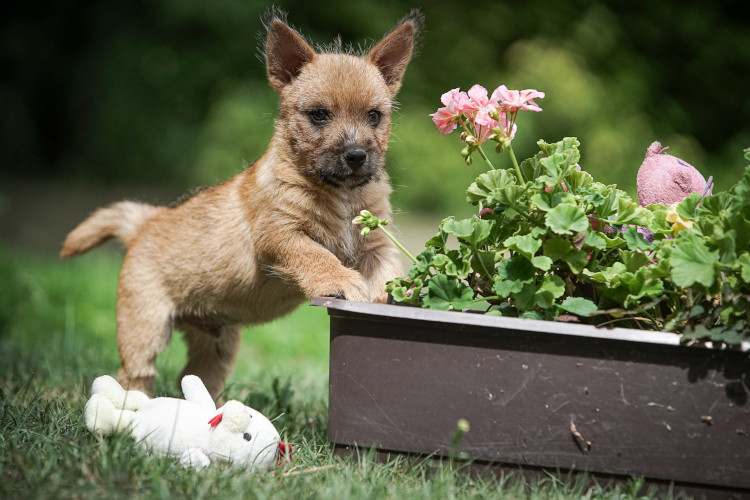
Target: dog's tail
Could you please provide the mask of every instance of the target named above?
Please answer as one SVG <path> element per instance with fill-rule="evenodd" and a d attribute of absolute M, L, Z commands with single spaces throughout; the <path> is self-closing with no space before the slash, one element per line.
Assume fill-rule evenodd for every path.
<path fill-rule="evenodd" d="M 168 208 L 129 201 L 117 202 L 105 208 L 100 208 L 68 234 L 60 254 L 62 258 L 65 258 L 81 254 L 97 246 L 114 237 L 118 239 L 127 247 L 140 229 L 143 223 L 157 214 Z"/>

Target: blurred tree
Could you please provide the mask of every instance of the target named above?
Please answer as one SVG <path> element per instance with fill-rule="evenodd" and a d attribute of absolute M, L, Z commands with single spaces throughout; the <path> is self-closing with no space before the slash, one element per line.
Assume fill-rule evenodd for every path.
<path fill-rule="evenodd" d="M 423 7 L 427 22 L 418 57 L 407 72 L 388 163 L 396 186 L 395 205 L 407 211 L 465 211 L 462 190 L 480 171 L 462 164 L 457 135 L 442 138 L 426 115 L 438 108 L 440 95 L 448 89 L 480 83 L 490 90 L 503 83 L 512 88 L 534 88 L 547 92 L 542 114 L 522 116 L 515 148 L 521 157 L 534 153 L 537 138 L 553 141 L 565 135 L 577 135 L 583 143 L 583 165 L 599 180 L 633 190 L 636 171 L 651 140 L 659 140 L 725 188 L 737 179 L 743 167 L 741 148 L 750 146 L 750 101 L 746 91 L 750 65 L 750 22 L 743 4 L 737 0 L 706 2 L 647 1 L 611 2 L 533 0 L 461 3 L 437 0 Z M 234 0 L 75 0 L 38 5 L 16 2 L 7 7 L 0 23 L 0 168 L 3 175 L 169 183 L 184 187 L 221 181 L 261 155 L 271 134 L 278 99 L 266 84 L 263 64 L 256 58 L 264 4 Z M 372 2 L 361 0 L 318 2 L 283 0 L 276 4 L 289 12 L 290 21 L 315 42 L 326 45 L 337 34 L 356 48 L 373 43 L 414 5 L 406 1 Z"/>

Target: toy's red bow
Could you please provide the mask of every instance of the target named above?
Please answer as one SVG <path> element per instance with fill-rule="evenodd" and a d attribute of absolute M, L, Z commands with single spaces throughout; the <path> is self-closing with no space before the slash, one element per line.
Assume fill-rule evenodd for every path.
<path fill-rule="evenodd" d="M 223 416 L 224 415 L 220 413 L 211 419 L 208 423 L 211 427 L 216 427 L 222 420 Z"/>
<path fill-rule="evenodd" d="M 277 463 L 280 468 L 287 463 L 291 463 L 292 459 L 291 455 L 292 451 L 292 445 L 289 443 L 278 442 L 278 446 Z"/>

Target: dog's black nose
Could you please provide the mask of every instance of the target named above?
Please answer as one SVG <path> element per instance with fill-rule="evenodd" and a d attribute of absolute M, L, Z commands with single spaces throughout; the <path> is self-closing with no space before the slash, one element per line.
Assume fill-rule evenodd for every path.
<path fill-rule="evenodd" d="M 345 150 L 344 157 L 348 165 L 353 169 L 357 169 L 363 165 L 367 158 L 367 153 L 363 149 L 357 148 L 353 148 L 346 151 Z"/>

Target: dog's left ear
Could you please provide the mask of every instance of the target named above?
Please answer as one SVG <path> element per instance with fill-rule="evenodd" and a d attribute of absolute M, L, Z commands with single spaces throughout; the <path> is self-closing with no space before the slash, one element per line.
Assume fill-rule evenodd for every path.
<path fill-rule="evenodd" d="M 313 48 L 306 42 L 304 38 L 278 18 L 273 18 L 268 29 L 266 45 L 266 62 L 269 82 L 276 92 L 280 94 L 284 88 L 298 75 L 303 66 L 311 62 L 315 56 Z"/>
<path fill-rule="evenodd" d="M 414 46 L 417 35 L 423 23 L 423 16 L 420 11 L 414 10 L 399 22 L 395 29 L 382 38 L 367 55 L 366 59 L 377 67 L 383 76 L 392 96 L 396 94 L 400 88 L 403 75 L 414 51 Z"/>

